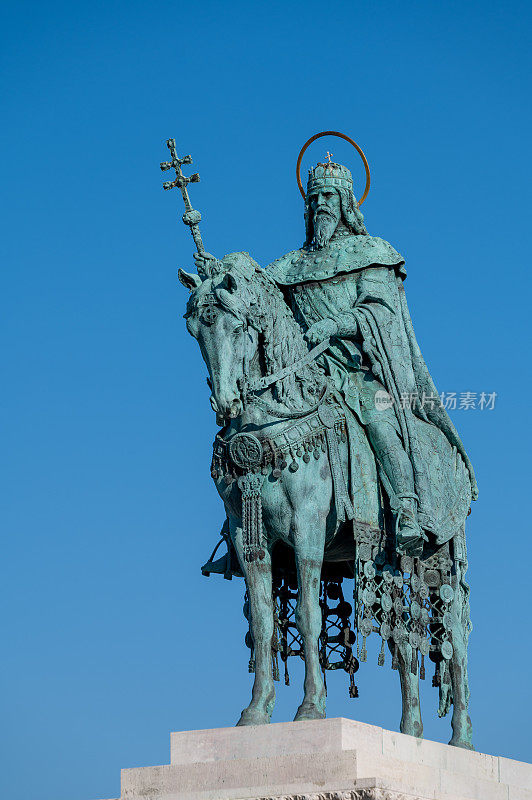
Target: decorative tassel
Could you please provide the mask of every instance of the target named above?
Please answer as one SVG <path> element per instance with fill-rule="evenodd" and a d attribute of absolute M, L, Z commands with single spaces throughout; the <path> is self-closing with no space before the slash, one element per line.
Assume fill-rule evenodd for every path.
<path fill-rule="evenodd" d="M 277 603 L 274 612 L 275 617 L 274 622 L 274 632 L 272 638 L 271 650 L 272 658 L 272 676 L 274 681 L 280 681 L 278 659 L 278 652 L 280 648 L 279 644 L 278 631 L 279 627 L 277 622 L 278 618 L 277 613 Z"/>
<path fill-rule="evenodd" d="M 435 663 L 435 672 L 432 681 L 432 685 L 433 687 L 437 687 L 441 685 L 441 682 L 440 667 L 439 663 Z"/>
<path fill-rule="evenodd" d="M 378 656 L 378 666 L 383 666 L 385 662 L 385 641 L 386 640 L 382 639 L 380 652 Z"/>
<path fill-rule="evenodd" d="M 393 655 L 392 660 L 392 665 L 391 665 L 393 670 L 398 670 L 399 668 L 398 651 L 398 647 L 397 643 L 394 643 Z"/>
<path fill-rule="evenodd" d="M 273 652 L 275 653 L 272 653 L 272 676 L 274 681 L 278 682 L 280 679 L 279 668 L 278 663 L 277 652 Z"/>
<path fill-rule="evenodd" d="M 417 649 L 412 648 L 411 673 L 414 675 L 418 674 L 417 673 L 418 661 L 417 653 Z"/>
<path fill-rule="evenodd" d="M 368 637 L 364 636 L 363 638 L 363 642 L 362 647 L 360 651 L 360 655 L 359 657 L 360 661 L 364 663 L 365 662 L 367 661 L 366 638 Z"/>
<path fill-rule="evenodd" d="M 255 671 L 255 660 L 253 655 L 252 655 L 249 660 L 248 665 L 248 672 L 250 673 L 254 673 Z"/>
<path fill-rule="evenodd" d="M 358 688 L 354 681 L 354 677 L 352 673 L 350 676 L 349 697 L 352 698 L 357 698 L 359 697 L 359 693 Z"/>
<path fill-rule="evenodd" d="M 424 654 L 421 654 L 420 676 L 420 680 L 425 680 L 426 674 L 425 676 L 425 671 Z"/>
<path fill-rule="evenodd" d="M 262 512 L 261 491 L 264 475 L 250 472 L 240 477 L 238 483 L 242 496 L 243 555 L 245 561 L 249 563 L 264 558 L 265 554 L 262 542 Z"/>
<path fill-rule="evenodd" d="M 290 684 L 289 674 L 288 669 L 288 659 L 285 659 L 284 664 L 284 680 L 285 686 L 289 686 Z"/>

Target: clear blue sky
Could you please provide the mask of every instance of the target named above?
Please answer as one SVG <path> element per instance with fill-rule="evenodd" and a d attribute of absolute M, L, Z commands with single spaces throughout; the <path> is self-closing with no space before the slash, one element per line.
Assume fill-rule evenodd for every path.
<path fill-rule="evenodd" d="M 405 256 L 409 273 L 406 288 L 420 344 L 440 391 L 498 392 L 495 410 L 451 411 L 477 470 L 481 495 L 468 524 L 473 630 L 470 649 L 471 707 L 477 750 L 530 760 L 530 514 L 528 510 L 530 451 L 529 313 L 531 140 L 529 5 L 523 2 L 225 2 L 19 2 L 2 7 L 2 222 L 3 380 L 2 703 L 0 795 L 11 800 L 82 800 L 119 795 L 119 768 L 168 762 L 170 730 L 233 725 L 249 696 L 241 582 L 202 577 L 198 570 L 215 542 L 224 514 L 208 473 L 214 424 L 200 354 L 182 322 L 186 291 L 176 282 L 176 267 L 192 268 L 192 241 L 182 223 L 179 193 L 163 193 L 158 162 L 166 157 L 165 138 L 175 135 L 180 153 L 192 153 L 203 182 L 190 188 L 194 203 L 203 213 L 206 248 L 217 254 L 246 249 L 263 265 L 303 242 L 302 204 L 293 173 L 301 143 L 320 129 L 344 130 L 362 145 L 372 166 L 373 186 L 364 210 L 370 232 L 388 239 Z M 398 729 L 400 710 L 397 673 L 376 667 L 376 651 L 359 673 L 360 700 L 349 700 L 343 675 L 330 677 L 328 712 Z M 422 695 L 426 737 L 448 742 L 450 721 L 435 718 L 437 695 L 427 679 Z M 326 149 L 352 167 L 359 188 L 363 171 L 349 146 L 329 139 L 310 151 L 308 161 L 321 159 Z M 280 684 L 274 720 L 291 720 L 302 693 L 296 677 L 290 690 Z"/>

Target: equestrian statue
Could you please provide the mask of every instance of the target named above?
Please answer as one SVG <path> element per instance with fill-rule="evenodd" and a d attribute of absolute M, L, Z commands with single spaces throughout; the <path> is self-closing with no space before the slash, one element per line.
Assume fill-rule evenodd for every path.
<path fill-rule="evenodd" d="M 404 290 L 405 260 L 386 240 L 368 234 L 360 208 L 369 190 L 370 172 L 362 149 L 346 135 L 328 130 L 313 137 L 303 147 L 297 163 L 297 181 L 304 200 L 305 242 L 263 269 L 245 252 L 235 252 L 218 259 L 205 251 L 199 230 L 200 214 L 191 207 L 186 185 L 200 176 L 184 177 L 180 165 L 192 163 L 190 156 L 178 159 L 174 140 L 168 140 L 172 158 L 160 168 L 176 170 L 176 179 L 163 187 L 180 187 L 185 203 L 184 222 L 190 226 L 197 249 L 194 274 L 179 270 L 179 280 L 190 292 L 185 315 L 188 332 L 197 340 L 209 374 L 212 406 L 219 428 L 214 441 L 211 474 L 227 512 L 221 535 L 228 552 L 216 560 L 216 549 L 202 571 L 245 578 L 245 614 L 249 623 L 250 671 L 254 673 L 252 696 L 237 725 L 256 725 L 270 722 L 281 660 L 289 684 L 288 658 L 299 655 L 305 663 L 304 695 L 294 720 L 307 720 L 325 717 L 327 670 L 343 669 L 349 677 L 349 696 L 359 696 L 354 676 L 367 657 L 367 638 L 374 633 L 380 638 L 379 666 L 389 649 L 392 668 L 399 671 L 402 699 L 401 733 L 422 737 L 418 679 L 425 679 L 425 658 L 434 664 L 433 685 L 439 687 L 439 716 L 452 709 L 452 745 L 473 749 L 468 707 L 467 646 L 470 629 L 465 520 L 477 491 L 473 469 L 456 429 L 444 409 L 415 338 Z M 363 158 L 367 185 L 359 203 L 355 199 L 351 171 L 331 158 L 309 170 L 306 193 L 300 179 L 300 162 L 309 143 L 328 134 L 348 140 Z"/>

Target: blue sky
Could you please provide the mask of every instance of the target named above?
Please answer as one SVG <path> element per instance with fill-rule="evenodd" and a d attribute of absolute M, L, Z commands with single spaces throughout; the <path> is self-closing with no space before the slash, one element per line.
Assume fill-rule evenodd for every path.
<path fill-rule="evenodd" d="M 471 710 L 477 750 L 530 760 L 530 619 L 529 428 L 531 386 L 528 343 L 530 192 L 530 6 L 520 2 L 251 3 L 23 2 L 2 9 L 2 194 L 3 410 L 2 678 L 1 795 L 12 800 L 86 800 L 119 795 L 119 768 L 168 762 L 170 731 L 233 725 L 250 694 L 241 582 L 202 577 L 199 570 L 215 542 L 224 514 L 208 473 L 214 425 L 201 357 L 182 320 L 186 292 L 176 280 L 177 267 L 192 268 L 192 241 L 182 223 L 179 194 L 162 192 L 158 162 L 166 158 L 165 138 L 175 135 L 180 153 L 192 153 L 202 183 L 190 187 L 194 205 L 202 211 L 205 247 L 217 255 L 247 249 L 263 266 L 303 241 L 302 203 L 293 175 L 297 153 L 307 137 L 324 128 L 345 131 L 361 144 L 372 166 L 372 189 L 363 209 L 369 231 L 387 239 L 405 256 L 409 273 L 406 288 L 418 339 L 440 391 L 498 392 L 494 410 L 451 411 L 476 469 L 481 493 L 468 523 L 473 624 L 470 651 Z M 376 667 L 376 651 L 359 673 L 360 700 L 348 700 L 346 680 L 335 674 L 329 679 L 329 712 L 397 729 L 401 712 L 396 673 Z M 352 169 L 359 196 L 364 173 L 354 151 L 340 141 L 324 140 L 309 151 L 305 168 L 329 151 Z M 437 695 L 427 680 L 423 690 L 425 735 L 443 742 L 449 739 L 449 721 L 435 718 Z M 290 720 L 301 699 L 296 668 L 291 688 L 280 686 L 274 720 Z"/>

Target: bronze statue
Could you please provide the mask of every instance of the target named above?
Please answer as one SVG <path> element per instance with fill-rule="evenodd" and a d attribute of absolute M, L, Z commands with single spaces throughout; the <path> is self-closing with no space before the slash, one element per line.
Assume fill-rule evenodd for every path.
<path fill-rule="evenodd" d="M 228 514 L 221 536 L 229 548 L 225 556 L 204 566 L 204 574 L 218 572 L 245 577 L 251 668 L 255 673 L 252 698 L 237 724 L 267 723 L 272 713 L 279 658 L 284 662 L 287 682 L 289 656 L 302 655 L 305 660 L 304 697 L 294 719 L 311 719 L 325 716 L 326 670 L 342 668 L 349 674 L 350 696 L 358 696 L 354 675 L 367 656 L 366 639 L 373 631 L 382 638 L 378 664 L 384 664 L 386 645 L 400 674 L 403 707 L 401 732 L 422 736 L 418 680 L 425 677 L 425 656 L 435 663 L 434 684 L 440 687 L 440 716 L 453 705 L 451 744 L 471 748 L 471 725 L 468 714 L 467 641 L 470 630 L 464 521 L 477 491 L 473 470 L 455 428 L 443 408 L 416 341 L 404 294 L 405 261 L 387 241 L 368 235 L 354 192 L 351 171 L 329 159 L 309 171 L 305 203 L 305 242 L 262 270 L 247 253 L 232 253 L 219 260 L 204 251 L 198 227 L 200 216 L 190 205 L 180 161 L 171 145 L 173 161 L 161 167 L 178 166 L 175 184 L 185 191 L 185 222 L 191 226 L 198 249 L 195 275 L 180 270 L 179 279 L 191 292 L 186 312 L 187 328 L 199 344 L 209 372 L 212 405 L 220 427 L 215 439 L 211 472 Z M 343 597 L 349 579 L 354 579 L 353 605 Z M 364 160 L 369 191 L 369 167 L 359 146 L 343 134 L 336 134 L 352 142 Z"/>

